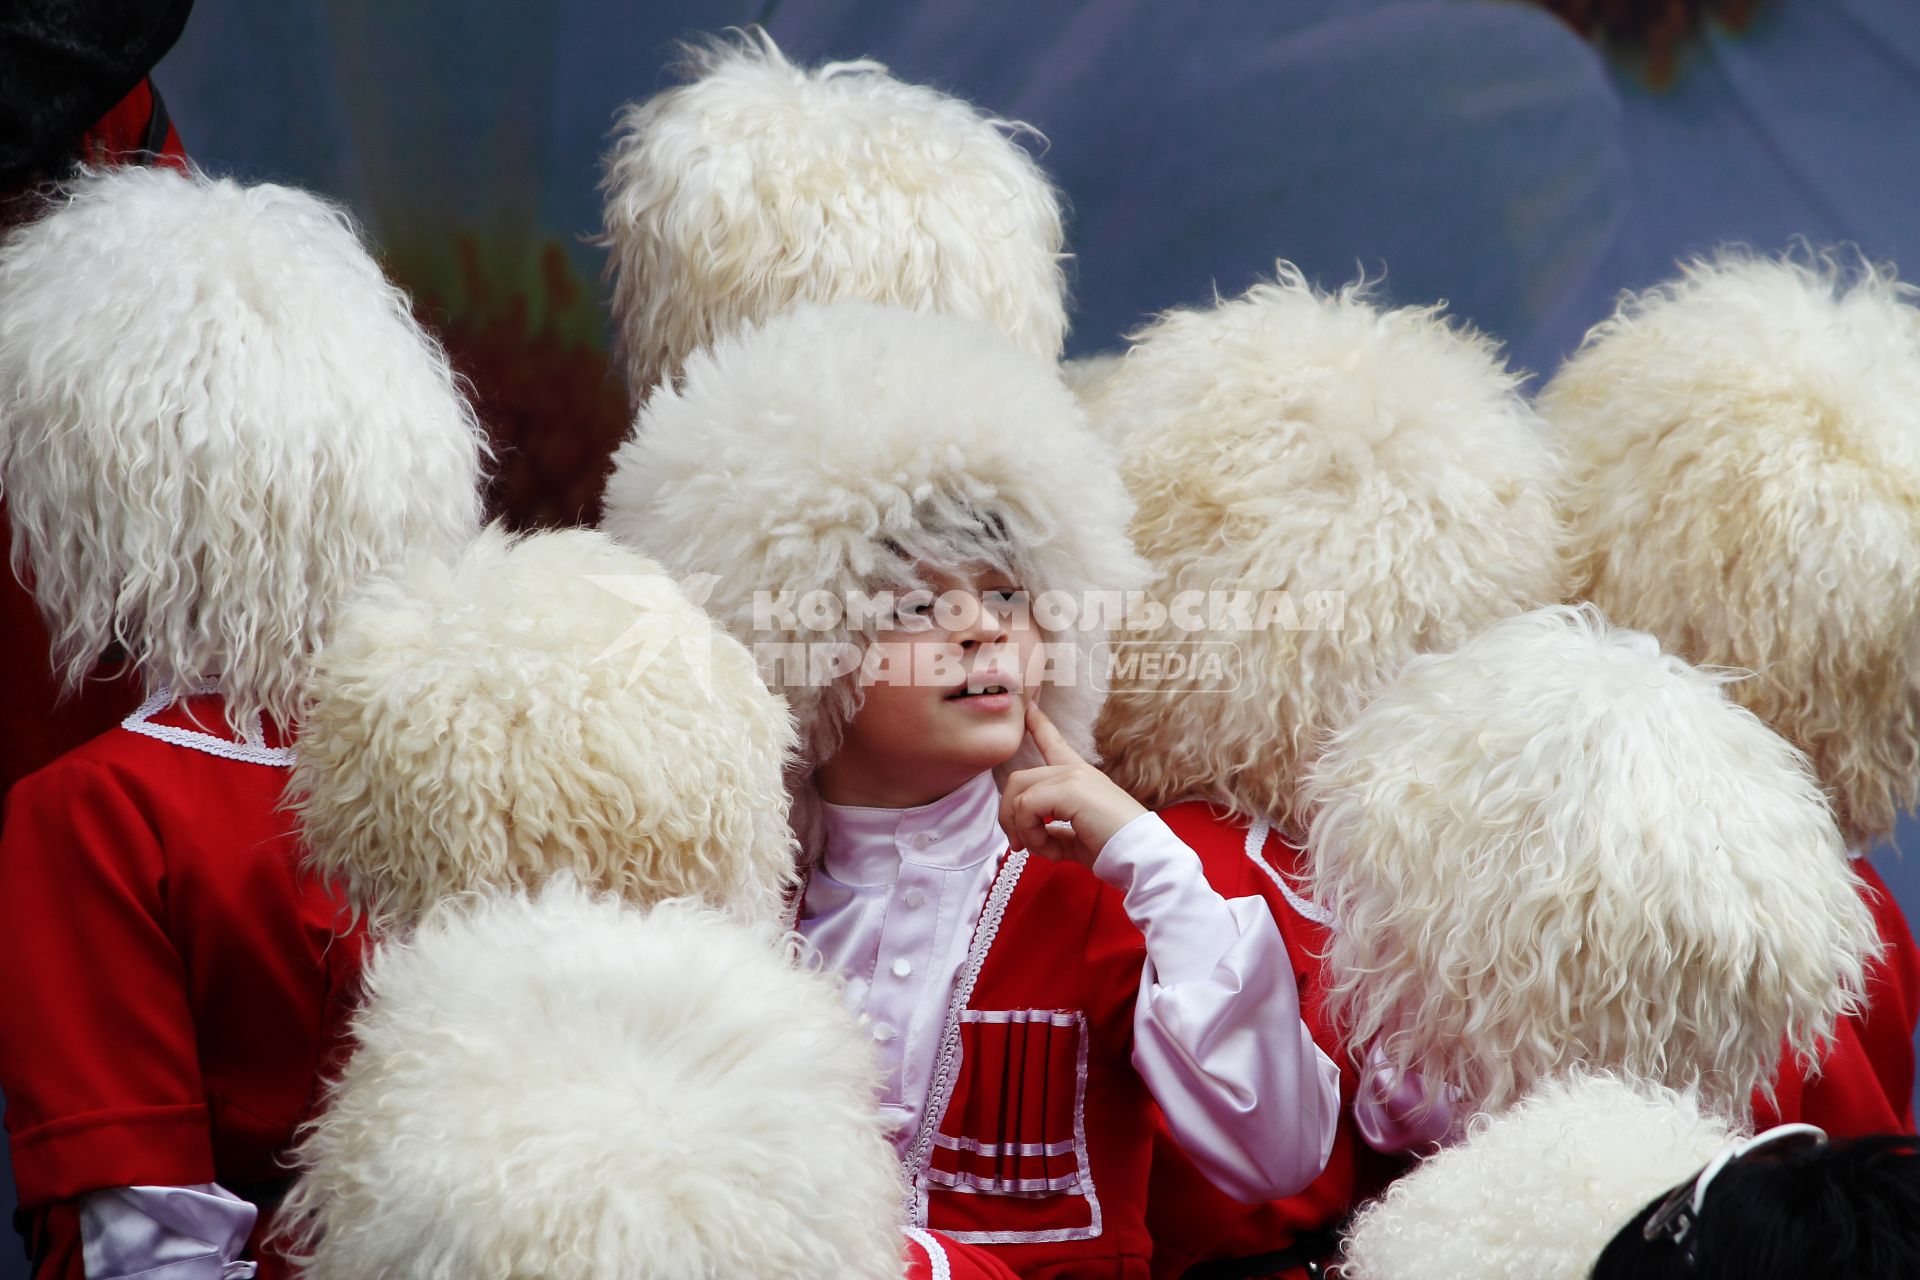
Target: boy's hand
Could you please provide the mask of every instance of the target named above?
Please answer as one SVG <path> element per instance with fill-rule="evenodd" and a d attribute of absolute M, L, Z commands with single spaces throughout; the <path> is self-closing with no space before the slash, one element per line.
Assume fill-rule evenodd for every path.
<path fill-rule="evenodd" d="M 1035 703 L 1027 703 L 1026 728 L 1046 763 L 1011 775 L 1002 796 L 1000 823 L 1013 849 L 1022 849 L 1050 859 L 1074 861 L 1090 867 L 1111 836 L 1147 810 L 1095 767 L 1080 757 Z M 1069 824 L 1071 831 L 1048 829 L 1049 821 Z"/>

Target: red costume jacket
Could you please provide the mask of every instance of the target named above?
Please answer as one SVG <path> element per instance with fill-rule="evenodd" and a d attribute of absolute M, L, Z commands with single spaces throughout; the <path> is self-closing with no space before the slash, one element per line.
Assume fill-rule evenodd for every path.
<path fill-rule="evenodd" d="M 1885 1095 L 1855 1020 L 1842 1018 L 1820 1056 L 1816 1071 L 1804 1068 L 1794 1055 L 1785 1056 L 1774 1083 L 1773 1100 L 1756 1093 L 1753 1106 L 1756 1132 L 1782 1123 L 1801 1122 L 1818 1125 L 1834 1138 L 1911 1129 Z"/>
<path fill-rule="evenodd" d="M 321 1067 L 335 1052 L 359 971 L 361 941 L 334 895 L 300 870 L 291 816 L 280 808 L 292 754 L 271 730 L 256 744 L 233 741 L 217 697 L 198 697 L 166 709 L 150 704 L 116 728 L 20 781 L 9 796 L 0 847 L 0 1078 L 18 1193 L 44 1278 L 82 1276 L 75 1198 L 111 1186 L 216 1183 L 270 1208 L 288 1174 L 279 1161 L 313 1107 Z M 253 1234 L 256 1244 L 271 1223 L 264 1210 Z M 263 1258 L 262 1277 L 278 1274 L 277 1259 Z"/>
<path fill-rule="evenodd" d="M 1082 867 L 1008 852 L 995 879 L 955 988 L 921 1129 L 909 1155 L 907 1174 L 915 1221 L 963 1244 L 980 1245 L 1022 1277 L 1148 1277 L 1150 1244 L 1144 1219 L 1155 1107 L 1131 1063 L 1134 1006 L 1146 953 L 1143 938 L 1124 912 L 1121 896 Z"/>
<path fill-rule="evenodd" d="M 1341 1069 L 1342 1111 L 1328 1166 L 1306 1190 L 1288 1199 L 1253 1205 L 1239 1203 L 1213 1187 L 1163 1131 L 1157 1134 L 1147 1215 L 1154 1248 L 1153 1276 L 1175 1278 L 1197 1263 L 1228 1258 L 1251 1258 L 1288 1249 L 1304 1235 L 1328 1230 L 1341 1222 L 1356 1204 L 1378 1193 L 1408 1162 L 1376 1153 L 1360 1136 L 1351 1112 L 1359 1074 L 1327 1015 L 1320 957 L 1326 949 L 1330 916 L 1303 896 L 1307 870 L 1304 852 L 1279 834 L 1201 802 L 1184 802 L 1159 811 L 1164 822 L 1199 855 L 1208 882 L 1225 898 L 1259 895 L 1267 904 L 1279 926 L 1298 980 L 1302 1016 L 1319 1046 Z"/>
<path fill-rule="evenodd" d="M 1840 1020 L 1833 1039 L 1821 1055 L 1817 1070 L 1808 1070 L 1791 1054 L 1783 1059 L 1772 1100 L 1755 1097 L 1755 1125 L 1762 1129 L 1778 1123 L 1801 1122 L 1816 1124 L 1835 1137 L 1915 1130 L 1912 1097 L 1915 1064 L 1913 1038 L 1920 999 L 1920 952 L 1898 904 L 1870 863 L 1862 857 L 1852 864 L 1865 882 L 1864 892 L 1887 952 L 1867 967 L 1867 1006 L 1859 1014 Z"/>
<path fill-rule="evenodd" d="M 1866 899 L 1873 912 L 1885 955 L 1868 967 L 1866 989 L 1868 1006 L 1858 1017 L 1859 1039 L 1902 1132 L 1914 1131 L 1913 1095 L 1915 1070 L 1914 1036 L 1920 1017 L 1920 949 L 1895 897 L 1867 858 L 1861 857 L 1852 864 L 1866 883 Z"/>

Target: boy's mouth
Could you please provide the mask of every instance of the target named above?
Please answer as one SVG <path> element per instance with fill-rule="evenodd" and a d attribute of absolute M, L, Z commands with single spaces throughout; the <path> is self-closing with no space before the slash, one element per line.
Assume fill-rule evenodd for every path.
<path fill-rule="evenodd" d="M 968 682 L 946 695 L 946 700 L 957 701 L 972 698 L 1018 693 L 1021 687 L 1016 679 L 1003 672 L 981 672 L 970 677 Z"/>

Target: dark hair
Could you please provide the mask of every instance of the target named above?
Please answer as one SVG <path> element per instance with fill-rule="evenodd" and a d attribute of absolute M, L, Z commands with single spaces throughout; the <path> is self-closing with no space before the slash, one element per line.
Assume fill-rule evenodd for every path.
<path fill-rule="evenodd" d="M 906 564 L 923 561 L 952 571 L 968 563 L 986 563 L 1003 572 L 1018 574 L 1018 551 L 1005 513 L 989 508 L 984 510 L 963 498 L 949 503 L 924 502 L 915 508 L 914 533 L 910 536 L 878 538 L 879 546 Z"/>
<path fill-rule="evenodd" d="M 1591 1280 L 1764 1280 L 1811 1277 L 1839 1280 L 1903 1280 L 1920 1275 L 1920 1139 L 1907 1135 L 1880 1135 L 1851 1141 L 1802 1146 L 1771 1153 L 1763 1149 L 1727 1164 L 1711 1182 L 1699 1215 L 1677 1243 L 1668 1231 L 1646 1238 L 1646 1225 L 1673 1193 L 1664 1193 L 1642 1208 L 1606 1246 L 1591 1273 Z"/>

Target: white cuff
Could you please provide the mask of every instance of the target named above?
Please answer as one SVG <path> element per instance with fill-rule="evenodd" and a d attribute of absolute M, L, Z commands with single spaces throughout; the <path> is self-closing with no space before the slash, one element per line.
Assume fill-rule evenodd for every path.
<path fill-rule="evenodd" d="M 255 1206 L 214 1183 L 185 1186 L 141 1186 L 109 1188 L 89 1193 L 79 1201 L 84 1273 L 90 1280 L 253 1280 L 256 1263 L 236 1260 L 245 1247 L 258 1213 Z"/>
<path fill-rule="evenodd" d="M 1378 1042 L 1368 1047 L 1352 1109 L 1357 1128 L 1369 1146 L 1385 1154 L 1413 1152 L 1446 1144 L 1457 1118 L 1457 1092 L 1447 1085 L 1436 1086 L 1416 1073 L 1402 1073 L 1389 1063 Z"/>

